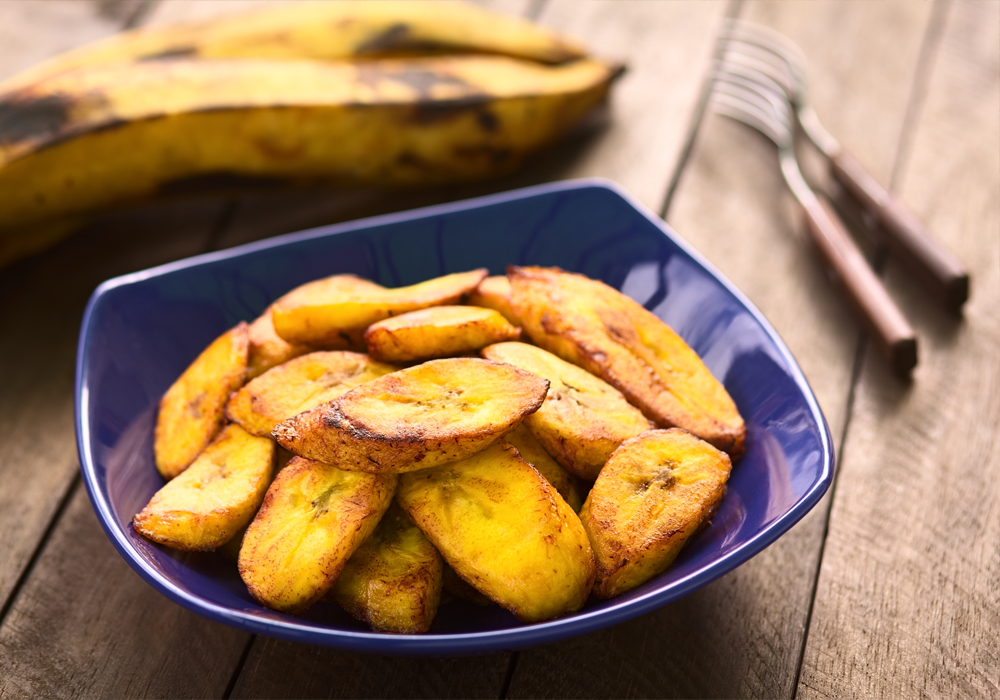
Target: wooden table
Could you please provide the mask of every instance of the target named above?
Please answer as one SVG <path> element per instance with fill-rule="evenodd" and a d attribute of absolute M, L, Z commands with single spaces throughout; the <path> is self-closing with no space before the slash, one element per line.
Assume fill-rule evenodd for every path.
<path fill-rule="evenodd" d="M 598 55 L 626 59 L 631 70 L 616 88 L 609 123 L 536 159 L 518 176 L 483 186 L 388 195 L 378 191 L 268 190 L 166 202 L 110 214 L 49 251 L 0 270 L 0 367 L 5 368 L 0 401 L 0 697 L 451 697 L 1000 697 L 1000 316 L 1000 2 L 879 3 L 589 2 L 527 0 L 492 4 L 584 39 Z M 675 603 L 623 625 L 541 648 L 470 658 L 407 659 L 360 655 L 259 637 L 200 618 L 156 593 L 123 562 L 99 528 L 79 476 L 71 416 L 75 344 L 84 303 L 100 280 L 177 258 L 310 226 L 533 183 L 594 174 L 618 181 L 665 219 L 747 293 L 783 336 L 811 382 L 836 438 L 837 480 L 820 505 L 770 548 L 728 575 Z M 774 27 L 798 42 L 808 56 L 811 96 L 826 126 L 925 221 L 937 237 L 972 269 L 972 296 L 961 319 L 941 311 L 891 258 L 882 277 L 920 334 L 920 364 L 910 382 L 895 379 L 835 292 L 806 239 L 770 143 L 744 126 L 703 111 L 701 98 L 720 23 L 732 14 Z M 0 78 L 50 55 L 127 27 L 232 11 L 247 3 L 164 0 L 16 1 L 0 2 Z"/>

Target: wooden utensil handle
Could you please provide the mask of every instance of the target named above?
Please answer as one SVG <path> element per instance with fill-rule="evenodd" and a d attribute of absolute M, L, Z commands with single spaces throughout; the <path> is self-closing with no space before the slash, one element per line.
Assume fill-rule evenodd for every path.
<path fill-rule="evenodd" d="M 912 214 L 851 155 L 842 150 L 830 157 L 831 173 L 861 204 L 878 218 L 890 250 L 921 276 L 930 292 L 951 310 L 959 311 L 969 295 L 969 275 L 961 262 L 934 240 L 921 222 Z"/>
<path fill-rule="evenodd" d="M 847 295 L 849 301 L 861 318 L 883 354 L 900 375 L 906 376 L 917 365 L 917 340 L 913 329 L 886 291 L 863 255 L 837 218 L 829 204 L 817 198 L 813 203 L 804 206 L 809 231 L 822 256 Z"/>

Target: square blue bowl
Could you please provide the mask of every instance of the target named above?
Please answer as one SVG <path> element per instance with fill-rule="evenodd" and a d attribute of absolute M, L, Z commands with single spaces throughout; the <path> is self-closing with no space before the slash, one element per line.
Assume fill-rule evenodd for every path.
<path fill-rule="evenodd" d="M 76 428 L 83 478 L 97 516 L 116 549 L 143 578 L 169 598 L 209 618 L 252 632 L 308 643 L 383 654 L 434 655 L 484 653 L 546 643 L 619 623 L 669 603 L 720 577 L 774 542 L 817 503 L 832 481 L 833 455 L 828 427 L 809 386 L 784 343 L 751 303 L 657 217 L 611 182 L 595 180 L 565 182 L 301 232 L 165 265 L 104 282 L 94 293 L 85 312 L 77 355 Z M 355 273 L 388 286 L 406 285 L 448 273 L 483 267 L 501 275 L 509 263 L 557 266 L 601 280 L 631 296 L 674 328 L 702 357 L 734 399 L 748 426 L 747 453 L 734 465 L 728 491 L 711 525 L 690 541 L 670 570 L 610 602 L 591 599 L 580 612 L 539 624 L 522 624 L 500 608 L 481 608 L 457 600 L 442 606 L 429 634 L 414 636 L 374 633 L 335 606 L 321 602 L 299 617 L 268 610 L 251 599 L 231 562 L 218 553 L 182 553 L 152 544 L 132 531 L 131 519 L 163 484 L 153 464 L 152 437 L 156 406 L 163 393 L 209 342 L 241 320 L 252 320 L 280 295 L 305 282 L 337 273 Z"/>

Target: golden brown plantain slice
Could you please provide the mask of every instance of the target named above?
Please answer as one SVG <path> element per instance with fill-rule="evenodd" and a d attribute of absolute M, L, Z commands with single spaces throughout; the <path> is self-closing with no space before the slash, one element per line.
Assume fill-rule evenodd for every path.
<path fill-rule="evenodd" d="M 541 405 L 548 387 L 548 381 L 512 366 L 475 358 L 452 358 L 431 361 L 386 375 L 361 385 L 333 401 L 289 419 L 275 427 L 273 435 L 280 445 L 304 457 L 335 463 L 342 469 L 375 472 L 401 472 L 427 468 L 466 458 L 485 448 Z"/>
<path fill-rule="evenodd" d="M 572 473 L 587 480 L 594 480 L 612 452 L 624 441 L 653 427 L 638 409 L 631 405 L 618 390 L 578 366 L 569 363 L 541 348 L 521 343 L 501 343 L 484 348 L 482 355 L 488 359 L 514 365 L 549 380 L 549 390 L 545 401 L 539 410 L 525 419 L 525 424 L 547 452 Z"/>
<path fill-rule="evenodd" d="M 339 339 L 352 343 L 359 340 L 368 326 L 389 317 L 427 307 L 457 303 L 477 286 L 488 272 L 484 269 L 435 278 L 412 286 L 393 289 L 335 284 L 322 285 L 296 290 L 274 303 L 272 316 L 277 334 L 288 342 L 327 346 Z"/>
<path fill-rule="evenodd" d="M 573 478 L 562 466 L 558 464 L 536 439 L 523 422 L 503 438 L 517 449 L 521 457 L 530 464 L 554 487 L 574 511 L 578 512 L 582 505 L 582 500 Z"/>
<path fill-rule="evenodd" d="M 249 352 L 247 381 L 259 376 L 266 371 L 291 359 L 315 350 L 312 346 L 304 345 L 294 345 L 286 342 L 275 333 L 270 306 L 262 315 L 249 325 L 248 333 L 249 345 Z"/>
<path fill-rule="evenodd" d="M 511 286 L 507 276 L 491 276 L 482 280 L 478 286 L 468 297 L 468 305 L 492 309 L 498 311 L 511 323 L 516 326 L 521 326 L 510 305 Z"/>
<path fill-rule="evenodd" d="M 203 351 L 166 392 L 160 402 L 154 436 L 154 453 L 156 466 L 162 476 L 170 480 L 186 469 L 210 442 L 223 423 L 225 403 L 230 393 L 242 385 L 246 376 L 248 357 L 248 325 L 242 322 L 218 338 Z"/>
<path fill-rule="evenodd" d="M 245 533 L 238 561 L 240 575 L 252 596 L 263 605 L 276 610 L 293 613 L 300 612 L 319 600 L 333 584 L 347 561 L 364 540 L 370 536 L 392 500 L 398 477 L 394 475 L 376 475 L 344 471 L 328 464 L 296 458 L 278 473 L 267 492 L 261 508 Z"/>
<path fill-rule="evenodd" d="M 525 331 L 536 344 L 600 377 L 623 393 L 627 399 L 661 427 L 681 427 L 735 456 L 742 454 L 745 435 L 744 422 L 730 396 L 697 355 L 678 335 L 658 318 L 634 301 L 603 283 L 554 268 L 510 267 L 508 272 L 512 287 L 511 303 Z"/>
<path fill-rule="evenodd" d="M 375 293 L 388 290 L 379 284 L 352 274 L 338 274 L 300 285 L 279 298 L 269 309 L 275 334 L 286 343 L 308 345 L 314 349 L 343 350 L 364 351 L 363 333 L 364 328 L 330 334 L 320 342 L 309 343 L 286 340 L 277 329 L 275 319 L 275 307 L 284 310 L 318 306 L 356 294 Z"/>
<path fill-rule="evenodd" d="M 237 425 L 228 425 L 184 472 L 169 482 L 155 494 L 145 508 L 133 518 L 133 526 L 137 532 L 154 541 L 180 550 L 212 550 L 227 543 L 249 522 L 260 505 L 271 478 L 275 460 L 275 444 L 272 440 L 252 436 Z"/>
<path fill-rule="evenodd" d="M 371 380 L 397 370 L 397 368 L 373 360 L 367 355 L 346 351 L 321 351 L 298 357 L 270 370 L 247 384 L 231 396 L 226 406 L 226 413 L 229 419 L 240 424 L 251 434 L 269 437 L 277 424 L 298 414 L 333 400 L 353 388 Z"/>
<path fill-rule="evenodd" d="M 490 344 L 519 338 L 521 330 L 511 325 L 498 311 L 472 306 L 439 306 L 410 312 L 372 324 L 365 333 L 364 337 L 370 356 L 388 362 L 407 362 L 460 355 L 477 351 Z"/>
<path fill-rule="evenodd" d="M 690 536 L 713 515 L 725 492 L 731 466 L 729 456 L 682 429 L 650 431 L 626 442 L 613 454 L 598 478 L 581 511 L 580 516 L 592 543 L 597 563 L 597 581 L 594 588 L 595 596 L 605 599 L 619 595 L 643 583 L 668 568 Z"/>
<path fill-rule="evenodd" d="M 423 531 L 461 578 L 524 622 L 539 622 L 580 609 L 586 600 L 594 580 L 595 566 L 591 547 L 577 515 L 550 484 L 508 444 L 502 440 L 467 460 L 401 475 L 397 500 L 412 520 Z"/>
<path fill-rule="evenodd" d="M 410 634 L 428 632 L 440 603 L 444 563 L 438 551 L 395 503 L 388 510 L 371 536 L 359 547 L 348 561 L 328 596 L 353 616 L 367 623 L 374 631 Z"/>

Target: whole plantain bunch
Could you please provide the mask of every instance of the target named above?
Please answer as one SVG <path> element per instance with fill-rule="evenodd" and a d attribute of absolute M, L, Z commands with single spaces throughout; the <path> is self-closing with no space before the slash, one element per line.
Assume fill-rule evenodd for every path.
<path fill-rule="evenodd" d="M 528 155 L 563 135 L 604 98 L 620 67 L 588 58 L 579 47 L 528 22 L 493 13 L 463 2 L 342 2 L 289 4 L 216 21 L 128 32 L 59 56 L 0 84 L 0 266 L 48 246 L 71 230 L 75 217 L 152 195 L 173 181 L 208 175 L 324 180 L 342 184 L 382 186 L 469 181 L 509 173 Z"/>

